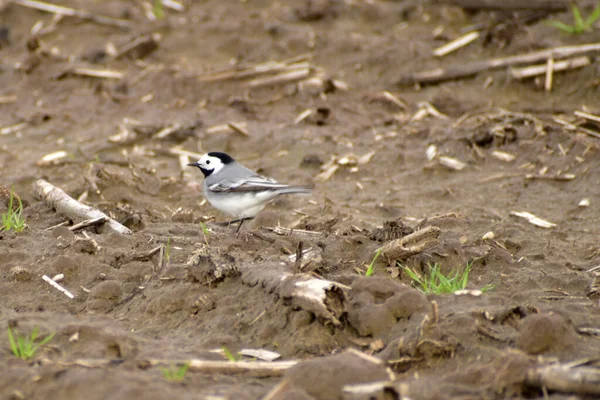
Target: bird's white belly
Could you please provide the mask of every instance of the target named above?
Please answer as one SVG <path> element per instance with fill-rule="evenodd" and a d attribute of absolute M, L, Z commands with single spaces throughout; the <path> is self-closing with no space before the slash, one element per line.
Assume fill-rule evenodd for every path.
<path fill-rule="evenodd" d="M 241 219 L 246 218 L 253 218 L 259 213 L 270 200 L 277 196 L 277 194 L 270 192 L 256 192 L 254 193 L 234 194 L 206 193 L 206 198 L 212 206 L 225 213 Z"/>

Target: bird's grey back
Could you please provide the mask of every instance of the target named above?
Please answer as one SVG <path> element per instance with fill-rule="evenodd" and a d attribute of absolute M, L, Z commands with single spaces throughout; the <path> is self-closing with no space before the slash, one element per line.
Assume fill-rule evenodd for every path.
<path fill-rule="evenodd" d="M 233 163 L 227 164 L 218 172 L 210 175 L 203 181 L 206 186 L 211 186 L 218 183 L 235 183 L 241 180 L 246 179 L 252 176 L 256 175 L 256 173 L 240 164 L 234 161 Z"/>

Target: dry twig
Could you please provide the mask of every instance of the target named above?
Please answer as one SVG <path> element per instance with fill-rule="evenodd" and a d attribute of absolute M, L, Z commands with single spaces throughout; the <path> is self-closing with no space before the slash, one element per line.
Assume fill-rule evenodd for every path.
<path fill-rule="evenodd" d="M 81 19 L 88 20 L 101 24 L 116 26 L 124 29 L 128 29 L 132 26 L 132 22 L 130 21 L 103 16 L 94 14 L 88 11 L 75 9 L 34 0 L 10 0 L 14 3 L 26 7 L 61 15 L 76 17 Z"/>
<path fill-rule="evenodd" d="M 124 234 L 132 234 L 131 230 L 109 217 L 101 211 L 86 205 L 80 203 L 71 197 L 62 190 L 56 187 L 44 180 L 39 180 L 33 183 L 33 189 L 34 197 L 43 201 L 48 206 L 53 208 L 58 212 L 65 215 L 70 219 L 85 219 L 106 218 L 106 223 L 102 226 L 110 231 Z"/>
<path fill-rule="evenodd" d="M 480 72 L 490 70 L 496 69 L 518 64 L 522 64 L 533 63 L 546 60 L 551 57 L 558 58 L 563 58 L 585 53 L 600 52 L 600 43 L 591 43 L 582 45 L 557 47 L 514 56 L 492 59 L 457 65 L 426 71 L 412 73 L 401 77 L 397 83 L 401 85 L 412 85 L 416 83 L 433 83 L 472 76 Z"/>

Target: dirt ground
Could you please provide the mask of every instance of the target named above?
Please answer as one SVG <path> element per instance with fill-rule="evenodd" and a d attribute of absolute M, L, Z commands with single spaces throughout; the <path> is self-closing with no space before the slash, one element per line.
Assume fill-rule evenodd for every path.
<path fill-rule="evenodd" d="M 572 18 L 566 11 L 525 22 L 518 13 L 496 25 L 489 23 L 499 12 L 467 12 L 457 7 L 414 1 L 189 1 L 182 12 L 166 8 L 163 20 L 149 21 L 140 2 L 64 1 L 63 5 L 133 22 L 129 29 L 67 17 L 35 39 L 29 32 L 38 20 L 51 27 L 52 14 L 0 1 L 0 183 L 22 197 L 27 227 L 22 233 L 0 232 L 0 329 L 26 333 L 39 326 L 41 336 L 56 335 L 27 362 L 12 356 L 5 332 L 0 340 L 0 396 L 4 399 L 261 399 L 335 399 L 400 398 L 423 399 L 586 398 L 586 392 L 533 383 L 531 370 L 555 363 L 591 364 L 600 351 L 600 270 L 600 216 L 595 211 L 600 192 L 599 125 L 585 124 L 591 135 L 567 128 L 555 120 L 573 121 L 576 109 L 600 115 L 598 64 L 554 75 L 552 92 L 543 91 L 543 80 L 513 80 L 505 69 L 483 72 L 474 77 L 422 86 L 397 84 L 406 73 L 553 47 L 597 42 L 599 29 L 571 37 L 542 22 L 549 17 L 567 22 Z M 181 167 L 187 154 L 224 150 L 249 167 L 285 183 L 314 184 L 312 197 L 281 197 L 235 235 L 235 228 L 213 224 L 228 219 L 203 201 L 200 171 Z M 484 293 L 424 295 L 417 291 L 402 268 L 380 256 L 373 277 L 364 277 L 366 269 L 385 240 L 377 230 L 390 221 L 415 229 L 431 226 L 441 229 L 438 245 L 401 261 L 425 275 L 434 262 L 446 273 L 472 264 L 467 289 L 492 288 Z M 243 349 L 266 349 L 301 363 L 283 373 L 238 374 L 190 368 L 182 382 L 167 381 L 160 367 L 191 359 L 225 361 L 223 346 L 234 354 Z M 133 229 L 132 236 L 92 229 L 73 232 L 60 224 L 67 219 L 34 197 L 31 184 L 42 178 Z M 295 273 L 339 283 L 338 316 L 330 319 L 297 302 L 276 284 L 277 275 Z M 238 67 L 295 59 L 287 65 L 305 64 L 301 81 L 260 85 L 268 73 L 234 78 L 213 73 L 249 71 Z M 477 25 L 493 27 L 476 42 L 445 57 L 435 58 L 431 51 Z M 157 49 L 146 46 L 117 58 L 109 51 L 144 35 L 156 34 Z M 79 75 L 76 67 L 113 70 L 123 74 L 109 79 Z M 64 273 L 61 284 L 76 295 L 70 299 L 41 279 Z M 513 214 L 526 211 L 555 225 L 545 229 Z M 299 246 L 315 255 L 302 264 L 291 261 Z M 371 382 L 387 382 L 387 388 L 358 390 Z M 461 169 L 446 167 L 446 157 L 462 161 Z M 58 151 L 67 152 L 52 161 L 42 157 Z M 274 227 L 298 229 L 284 235 Z"/>

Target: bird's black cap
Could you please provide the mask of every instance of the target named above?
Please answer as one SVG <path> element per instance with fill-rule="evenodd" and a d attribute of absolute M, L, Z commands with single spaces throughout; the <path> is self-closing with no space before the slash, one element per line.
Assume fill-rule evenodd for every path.
<path fill-rule="evenodd" d="M 225 153 L 221 152 L 209 152 L 208 155 L 212 157 L 216 157 L 220 159 L 223 163 L 224 164 L 229 164 L 234 162 L 235 161 L 232 157 Z"/>

